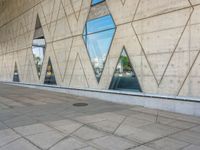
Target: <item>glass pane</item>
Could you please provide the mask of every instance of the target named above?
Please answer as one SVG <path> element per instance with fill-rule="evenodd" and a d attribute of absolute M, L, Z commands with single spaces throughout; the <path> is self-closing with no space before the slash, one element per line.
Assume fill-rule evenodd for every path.
<path fill-rule="evenodd" d="M 55 76 L 52 65 L 50 58 L 48 62 L 45 78 L 44 83 L 45 84 L 56 85 L 57 84 L 56 81 Z"/>
<path fill-rule="evenodd" d="M 41 72 L 42 66 L 44 58 L 44 54 L 45 48 L 44 47 L 40 47 L 32 46 L 32 50 L 34 59 L 36 66 L 36 67 L 38 74 L 39 78 L 41 74 Z"/>
<path fill-rule="evenodd" d="M 110 89 L 117 90 L 123 90 L 128 91 L 141 92 L 141 89 L 138 80 L 134 71 L 132 67 L 129 59 L 127 54 L 125 50 L 122 51 L 122 52 L 117 66 L 112 80 L 111 82 Z"/>
<path fill-rule="evenodd" d="M 45 40 L 46 39 L 42 38 L 40 39 L 33 39 L 33 44 L 32 45 L 36 47 L 45 47 L 45 43 L 46 45 Z"/>
<path fill-rule="evenodd" d="M 110 45 L 112 41 L 115 30 L 113 28 L 112 30 L 108 30 L 103 32 L 95 33 L 97 34 L 92 34 L 87 36 L 86 44 L 88 49 L 90 58 L 93 66 L 94 68 L 95 73 L 98 80 L 98 82 L 100 78 L 103 71 L 104 66 L 105 62 L 110 46 Z"/>
<path fill-rule="evenodd" d="M 104 0 L 92 0 L 92 5 L 94 5 L 101 2 L 106 1 Z"/>
<path fill-rule="evenodd" d="M 33 41 L 32 46 L 32 51 L 36 68 L 38 75 L 39 79 L 40 78 L 42 66 L 43 64 L 45 52 L 46 44 L 45 40 L 44 35 L 41 24 L 39 17 L 38 15 L 37 18 L 35 28 L 35 32 Z"/>
<path fill-rule="evenodd" d="M 17 65 L 15 62 L 14 72 L 13 79 L 14 82 L 20 82 L 19 77 Z"/>
<path fill-rule="evenodd" d="M 112 15 L 106 15 L 108 16 L 104 16 L 97 19 L 89 20 L 86 25 L 87 28 L 86 31 L 83 32 L 86 32 L 86 34 L 89 34 L 101 31 L 115 28 L 115 25 L 111 16 Z"/>
<path fill-rule="evenodd" d="M 83 33 L 83 38 L 85 42 L 94 70 L 97 80 L 98 81 L 99 81 L 104 68 L 105 63 L 107 55 L 108 55 L 109 49 L 111 45 L 115 32 L 115 25 L 111 15 L 107 15 L 99 18 L 87 21 L 85 29 Z"/>

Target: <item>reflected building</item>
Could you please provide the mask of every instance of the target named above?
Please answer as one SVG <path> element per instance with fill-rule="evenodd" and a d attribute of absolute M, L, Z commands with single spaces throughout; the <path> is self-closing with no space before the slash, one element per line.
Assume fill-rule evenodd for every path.
<path fill-rule="evenodd" d="M 130 60 L 125 49 L 123 49 L 120 57 L 116 68 L 114 73 L 113 78 L 111 82 L 110 89 L 115 90 L 125 91 L 142 92 L 140 86 L 139 82 L 131 64 Z"/>
<path fill-rule="evenodd" d="M 88 19 L 85 26 L 83 36 L 88 52 L 94 71 L 98 82 L 99 82 L 105 66 L 107 56 L 115 33 L 116 27 L 114 22 L 112 16 L 109 11 L 105 1 L 103 0 L 93 0 L 92 3 L 91 9 L 89 13 Z"/>
<path fill-rule="evenodd" d="M 38 14 L 37 16 L 34 35 L 32 46 L 32 50 L 33 56 L 35 63 L 38 76 L 40 79 L 42 67 L 45 55 L 46 44 L 44 35 L 41 23 Z"/>
<path fill-rule="evenodd" d="M 200 57 L 200 46 L 199 42 L 200 36 L 199 32 L 200 26 L 199 8 L 200 2 L 184 0 L 179 1 L 175 0 L 71 0 L 36 0 L 30 1 L 24 0 L 20 0 L 17 6 L 13 1 L 5 1 L 4 9 L 0 6 L 0 43 L 0 81 L 13 82 L 17 84 L 30 84 L 44 86 L 49 85 L 69 89 L 73 88 L 74 93 L 86 93 L 89 91 L 95 92 L 92 96 L 104 93 L 109 94 L 118 94 L 119 97 L 113 98 L 110 96 L 113 101 L 122 102 L 121 97 L 129 96 L 130 100 L 124 101 L 132 103 L 132 97 L 136 95 L 137 99 L 133 102 L 146 105 L 150 101 L 144 102 L 139 100 L 138 96 L 143 97 L 157 96 L 161 102 L 160 98 L 183 99 L 200 99 L 200 71 L 199 67 Z M 168 109 L 176 111 L 177 108 L 175 104 Z M 151 105 L 162 106 L 156 102 Z M 193 106 L 187 108 L 193 108 Z"/>
<path fill-rule="evenodd" d="M 15 63 L 14 69 L 13 82 L 20 82 L 19 76 L 18 69 L 16 62 Z"/>
<path fill-rule="evenodd" d="M 57 84 L 56 81 L 54 72 L 52 64 L 50 58 L 49 58 L 46 72 L 45 77 L 44 84 L 55 85 Z"/>

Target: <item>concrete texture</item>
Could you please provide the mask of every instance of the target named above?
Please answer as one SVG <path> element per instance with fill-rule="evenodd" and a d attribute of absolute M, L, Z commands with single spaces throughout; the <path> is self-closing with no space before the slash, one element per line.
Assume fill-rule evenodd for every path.
<path fill-rule="evenodd" d="M 200 0 L 132 0 L 106 0 L 105 5 L 107 5 L 117 27 L 115 36 L 112 43 L 105 66 L 103 74 L 99 84 L 97 83 L 91 63 L 82 37 L 83 29 L 89 13 L 91 0 L 0 0 L 0 81 L 12 81 L 15 61 L 18 67 L 20 81 L 25 83 L 44 84 L 45 73 L 49 56 L 51 59 L 58 86 L 59 85 L 67 87 L 99 89 L 108 89 L 119 57 L 123 47 L 125 47 L 137 76 L 143 92 L 164 95 L 200 97 L 200 77 L 199 64 L 200 58 L 199 54 L 200 50 L 200 17 Z M 36 19 L 37 15 L 39 16 L 42 26 L 47 44 L 46 52 L 42 70 L 41 79 L 38 78 L 31 49 Z"/>
<path fill-rule="evenodd" d="M 198 117 L 191 116 L 168 112 L 155 109 L 149 109 L 134 105 L 136 106 L 123 105 L 90 98 L 74 96 L 67 94 L 53 92 L 35 89 L 6 85 L 1 83 L 0 86 L 1 89 L 0 94 L 0 150 L 20 150 L 24 149 L 29 150 L 110 150 L 187 150 L 196 150 L 200 149 L 200 118 Z M 74 107 L 73 104 L 79 102 L 89 103 L 89 105 L 85 107 Z"/>

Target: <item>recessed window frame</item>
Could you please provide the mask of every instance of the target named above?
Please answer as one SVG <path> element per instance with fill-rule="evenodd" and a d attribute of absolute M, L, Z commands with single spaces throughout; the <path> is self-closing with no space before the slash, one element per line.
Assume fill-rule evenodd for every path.
<path fill-rule="evenodd" d="M 14 67 L 13 81 L 14 82 L 20 82 L 20 80 L 18 68 L 16 61 Z M 17 81 L 16 79 L 15 81 L 16 77 L 15 76 L 17 76 Z M 17 73 L 17 75 L 15 75 L 16 71 Z"/>
<path fill-rule="evenodd" d="M 97 5 L 106 1 L 107 0 L 102 0 L 98 2 L 93 3 L 93 0 L 91 2 L 91 6 L 93 6 Z"/>
<path fill-rule="evenodd" d="M 111 14 L 110 14 L 96 18 L 92 19 L 86 21 L 86 24 L 84 29 L 83 32 L 82 38 L 83 38 L 87 51 L 88 55 L 90 59 L 90 62 L 92 66 L 94 73 L 98 83 L 100 82 L 103 72 L 104 72 L 105 64 L 107 62 L 108 56 L 110 52 L 111 47 L 113 42 L 114 36 L 115 38 L 116 29 L 117 27 Z M 87 21 L 92 21 L 93 20 L 98 19 L 108 16 L 110 16 L 114 25 L 114 27 L 112 28 L 107 29 L 100 31 L 88 34 L 90 35 L 93 34 L 97 34 L 103 32 L 111 30 L 115 30 L 114 31 L 111 42 L 109 46 L 108 50 L 104 63 L 102 70 L 102 72 L 99 78 L 99 80 L 96 75 L 95 68 L 91 60 L 92 60 L 90 56 L 90 55 L 87 44 L 87 31 L 85 33 L 85 29 L 87 30 Z M 103 1 L 99 3 L 105 2 Z"/>
<path fill-rule="evenodd" d="M 111 90 L 117 91 L 121 91 L 134 92 L 141 93 L 144 91 L 142 89 L 136 73 L 134 69 L 130 58 L 124 45 L 123 47 L 119 57 L 113 73 L 112 76 L 109 87 L 108 89 Z M 124 89 L 125 90 L 112 89 L 111 86 L 113 79 L 113 78 L 115 74 L 115 72 L 119 63 L 121 56 L 123 52 L 124 50 L 126 54 L 130 64 L 132 70 L 138 83 L 138 88 L 139 86 L 138 90 Z"/>
<path fill-rule="evenodd" d="M 52 63 L 51 59 L 49 56 L 46 69 L 45 74 L 44 80 L 44 84 L 49 85 L 57 85 L 57 83 L 54 69 Z M 51 73 L 53 73 L 53 74 L 55 80 L 52 84 L 51 81 L 53 80 L 48 80 L 48 81 L 46 80 L 48 69 L 49 63 L 51 67 Z M 49 83 L 47 82 L 49 81 Z M 51 77 L 50 76 L 50 78 L 51 78 Z M 52 76 L 52 75 L 51 75 L 51 76 Z"/>
<path fill-rule="evenodd" d="M 38 14 L 37 15 L 35 23 L 34 34 L 33 36 L 31 49 L 33 58 L 37 73 L 38 78 L 40 79 L 43 67 L 45 56 L 47 46 L 45 37 L 43 28 Z M 33 48 L 38 48 L 36 47 L 41 48 L 43 48 L 43 54 L 44 52 L 43 57 L 43 58 L 40 69 L 40 72 L 38 72 L 38 67 L 35 61 L 35 57 L 33 52 Z M 33 45 L 33 41 L 37 39 L 44 39 L 44 46 L 41 46 Z M 40 29 L 41 27 L 42 32 L 43 36 L 35 38 L 35 36 L 34 38 L 35 34 L 36 30 Z M 42 26 L 38 28 L 37 25 L 37 20 L 38 18 L 40 22 L 40 26 Z"/>

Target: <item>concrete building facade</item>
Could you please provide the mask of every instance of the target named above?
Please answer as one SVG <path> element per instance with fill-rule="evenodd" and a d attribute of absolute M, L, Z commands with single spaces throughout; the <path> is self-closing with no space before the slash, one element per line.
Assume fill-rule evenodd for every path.
<path fill-rule="evenodd" d="M 129 77 L 135 77 L 135 85 L 139 87 L 137 92 L 170 96 L 182 96 L 200 98 L 200 4 L 200 0 L 110 0 L 93 2 L 90 0 L 0 0 L 0 81 L 19 81 L 23 83 L 38 84 L 51 83 L 50 78 L 47 82 L 45 80 L 49 73 L 54 75 L 55 85 L 73 88 L 104 90 L 113 90 L 111 84 L 115 75 L 119 77 L 124 75 L 120 71 L 123 67 L 119 65 L 119 61 L 123 53 L 129 63 L 126 75 L 129 73 Z M 46 51 L 42 55 L 42 60 L 38 69 L 33 55 L 33 41 L 38 37 L 42 37 L 44 43 L 40 45 Z M 98 19 L 105 16 L 110 16 L 110 27 L 106 26 L 106 20 L 101 27 L 95 27 L 95 23 L 91 25 L 95 28 L 89 30 L 86 34 L 86 28 L 88 20 Z M 107 48 L 105 53 L 101 58 L 93 57 L 89 50 L 97 46 L 103 48 Z M 104 32 L 104 24 L 106 31 L 113 32 L 106 37 L 98 36 L 89 37 L 92 32 Z M 105 42 L 104 38 L 109 39 L 110 44 L 100 44 Z M 121 85 L 122 91 L 126 91 L 126 85 Z M 94 40 L 98 37 L 103 37 L 97 42 Z M 128 82 L 124 80 L 123 83 Z M 87 37 L 88 43 L 86 41 Z"/>

